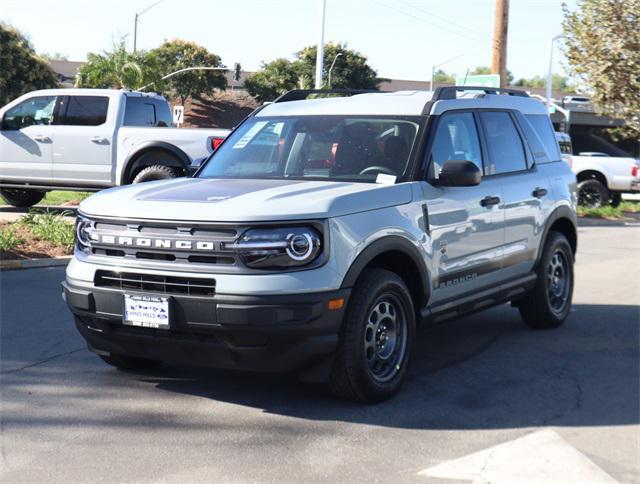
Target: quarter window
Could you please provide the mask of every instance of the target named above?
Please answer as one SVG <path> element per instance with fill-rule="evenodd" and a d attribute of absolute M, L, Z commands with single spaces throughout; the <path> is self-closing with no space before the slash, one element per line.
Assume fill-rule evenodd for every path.
<path fill-rule="evenodd" d="M 47 125 L 51 124 L 55 102 L 55 96 L 41 96 L 29 99 L 8 110 L 5 114 L 2 125 L 2 130 L 19 130 L 34 125 Z"/>
<path fill-rule="evenodd" d="M 444 163 L 449 160 L 464 160 L 471 161 L 478 166 L 481 172 L 483 167 L 481 150 L 475 120 L 472 113 L 467 112 L 463 113 L 453 113 L 443 115 L 439 121 L 432 148 L 430 158 L 431 179 L 437 179 Z"/>
<path fill-rule="evenodd" d="M 533 128 L 544 145 L 547 153 L 551 161 L 556 161 L 560 159 L 561 155 L 560 155 L 558 143 L 554 132 L 552 123 L 547 115 L 527 115 L 526 118 Z"/>
<path fill-rule="evenodd" d="M 519 171 L 527 169 L 527 161 L 522 141 L 509 113 L 505 112 L 481 112 L 480 114 L 488 145 L 489 158 L 486 173 L 488 175 L 500 174 Z"/>
<path fill-rule="evenodd" d="M 105 96 L 70 96 L 65 99 L 66 107 L 63 106 L 64 114 L 61 124 L 65 125 L 84 126 L 97 126 L 103 124 L 106 120 L 108 108 L 109 98 Z"/>

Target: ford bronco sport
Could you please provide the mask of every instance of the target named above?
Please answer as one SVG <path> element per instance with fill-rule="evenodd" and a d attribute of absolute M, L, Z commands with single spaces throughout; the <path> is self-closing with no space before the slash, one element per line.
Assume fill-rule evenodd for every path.
<path fill-rule="evenodd" d="M 341 93 L 326 90 L 324 99 L 315 91 L 292 91 L 253 113 L 237 127 L 193 177 L 108 189 L 85 200 L 78 211 L 76 252 L 67 269 L 63 292 L 80 333 L 103 360 L 119 368 L 145 366 L 170 361 L 267 372 L 295 371 L 310 379 L 327 378 L 336 395 L 366 403 L 392 397 L 404 379 L 415 346 L 415 327 L 510 301 L 531 328 L 545 329 L 560 326 L 569 315 L 573 288 L 573 263 L 577 245 L 575 176 L 561 157 L 545 105 L 521 92 L 507 89 L 442 87 L 433 92 Z"/>

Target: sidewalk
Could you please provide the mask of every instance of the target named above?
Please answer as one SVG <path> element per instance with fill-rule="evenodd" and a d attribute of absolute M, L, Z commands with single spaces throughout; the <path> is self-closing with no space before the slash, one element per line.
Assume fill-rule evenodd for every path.
<path fill-rule="evenodd" d="M 0 208 L 0 223 L 11 222 L 16 221 L 31 209 L 25 208 L 19 208 L 3 205 Z M 71 214 L 68 218 L 72 221 L 75 217 L 77 209 L 76 206 L 37 206 L 30 208 L 34 210 L 49 211 L 61 214 L 68 211 Z"/>

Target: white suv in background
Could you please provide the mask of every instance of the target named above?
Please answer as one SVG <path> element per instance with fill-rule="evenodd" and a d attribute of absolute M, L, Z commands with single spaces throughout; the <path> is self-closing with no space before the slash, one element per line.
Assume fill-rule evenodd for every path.
<path fill-rule="evenodd" d="M 7 203 L 16 206 L 30 206 L 39 202 L 47 191 L 55 189 L 94 190 L 115 186 L 187 175 L 214 151 L 216 145 L 230 132 L 223 129 L 178 129 L 172 127 L 172 116 L 168 102 L 158 94 L 106 89 L 52 89 L 32 92 L 22 96 L 0 109 L 0 194 Z"/>

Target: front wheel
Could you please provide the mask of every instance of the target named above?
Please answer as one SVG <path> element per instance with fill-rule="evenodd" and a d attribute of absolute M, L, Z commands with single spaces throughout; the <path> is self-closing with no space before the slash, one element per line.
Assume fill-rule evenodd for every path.
<path fill-rule="evenodd" d="M 415 335 L 415 313 L 411 295 L 404 281 L 395 273 L 381 269 L 367 269 L 362 274 L 353 290 L 340 334 L 340 338 L 329 382 L 332 390 L 337 396 L 359 402 L 368 403 L 386 400 L 395 394 L 401 386 L 407 371 Z"/>
<path fill-rule="evenodd" d="M 34 190 L 10 189 L 0 189 L 0 197 L 8 204 L 17 207 L 26 208 L 34 205 L 41 201 L 44 197 L 46 192 Z"/>
<path fill-rule="evenodd" d="M 524 322 L 529 326 L 536 329 L 549 329 L 559 327 L 568 317 L 571 307 L 574 283 L 573 254 L 571 247 L 566 237 L 561 233 L 553 231 L 549 235 L 537 271 L 537 282 L 536 286 L 525 299 L 519 302 L 519 309 Z"/>

